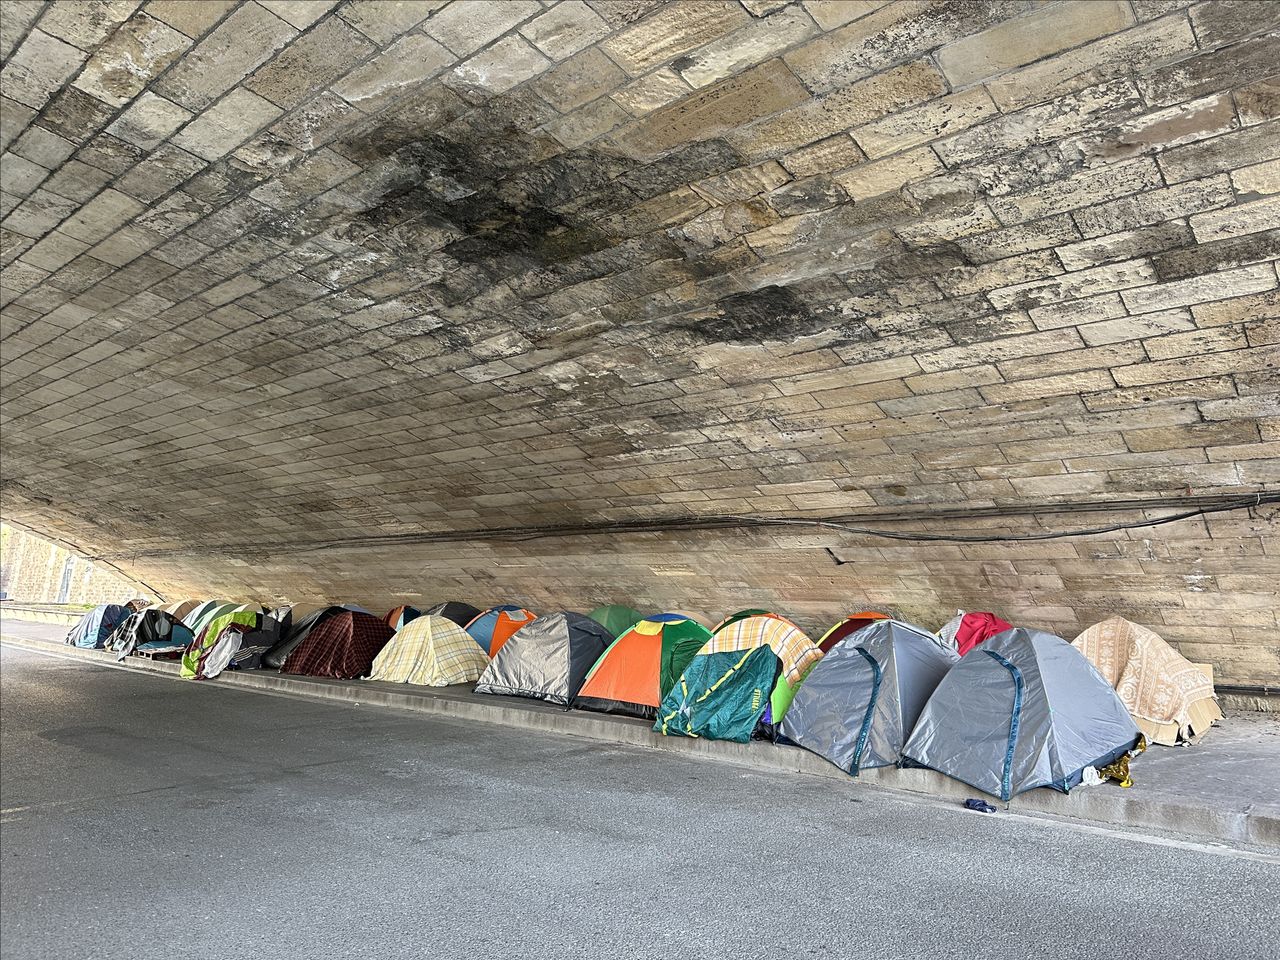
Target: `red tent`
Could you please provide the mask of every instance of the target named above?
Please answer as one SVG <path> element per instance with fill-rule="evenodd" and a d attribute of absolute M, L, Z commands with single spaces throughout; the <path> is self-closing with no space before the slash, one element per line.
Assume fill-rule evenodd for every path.
<path fill-rule="evenodd" d="M 395 633 L 384 620 L 373 615 L 356 611 L 347 611 L 324 619 L 289 656 L 281 667 L 281 672 L 289 674 L 352 679 L 370 675 L 373 660 Z"/>
<path fill-rule="evenodd" d="M 992 637 L 1007 630 L 1012 629 L 1012 625 L 990 612 L 969 612 L 964 614 L 956 631 L 955 639 L 957 653 L 963 657 L 970 650 Z"/>

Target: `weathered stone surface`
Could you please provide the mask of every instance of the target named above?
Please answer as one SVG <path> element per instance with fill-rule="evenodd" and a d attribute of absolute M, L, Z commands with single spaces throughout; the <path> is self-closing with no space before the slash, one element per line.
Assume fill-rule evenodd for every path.
<path fill-rule="evenodd" d="M 550 59 L 559 61 L 597 42 L 610 32 L 608 24 L 582 0 L 569 0 L 555 6 L 545 13 L 533 19 L 520 28 L 521 34 Z"/>
<path fill-rule="evenodd" d="M 606 559 L 585 538 L 419 541 L 465 528 L 656 522 L 704 515 L 865 513 L 868 527 L 1029 533 L 1157 515 L 1195 495 L 1243 495 L 1280 485 L 1280 409 L 1275 398 L 1280 309 L 1275 30 L 1263 6 L 1167 0 L 1082 3 L 840 0 L 586 0 L 494 2 L 122 2 L 0 5 L 0 50 L 8 49 L 0 125 L 0 301 L 6 515 L 42 527 L 172 591 L 267 599 L 388 601 L 421 585 L 484 603 L 496 588 L 525 602 L 573 608 L 624 581 L 645 608 L 759 605 L 832 619 L 859 601 L 938 624 L 960 606 L 1003 602 L 996 612 L 1066 633 L 1134 607 L 1175 640 L 1230 636 L 1218 675 L 1277 682 L 1280 626 L 1254 586 L 1148 590 L 1184 576 L 1249 577 L 1266 565 L 1275 515 L 1231 513 L 1101 538 L 927 546 L 858 537 L 856 575 L 833 594 L 826 534 L 806 529 L 649 532 L 612 538 Z M 1235 636 L 1230 612 L 1266 611 L 1266 632 Z"/>
<path fill-rule="evenodd" d="M 431 16 L 424 28 L 426 33 L 441 43 L 458 57 L 465 57 L 481 49 L 522 22 L 538 14 L 542 9 L 537 0 L 511 0 L 500 4 L 488 3 L 483 0 L 463 0 L 449 5 Z"/>
<path fill-rule="evenodd" d="M 339 17 L 329 17 L 282 51 L 280 55 L 254 73 L 245 83 L 246 87 L 280 107 L 287 109 L 298 105 L 312 94 L 332 83 L 373 54 L 377 47 Z"/>
<path fill-rule="evenodd" d="M 172 134 L 192 117 L 191 112 L 146 90 L 107 128 L 108 132 L 142 149 L 150 151 L 158 147 Z"/>
<path fill-rule="evenodd" d="M 18 49 L 5 63 L 0 73 L 4 97 L 35 109 L 43 107 L 50 97 L 81 65 L 86 57 L 84 52 L 38 29 L 33 29 Z"/>
<path fill-rule="evenodd" d="M 1016 67 L 1040 60 L 1049 55 L 1113 33 L 1133 24 L 1134 19 L 1129 5 L 1118 0 L 1070 0 L 993 26 L 942 47 L 936 55 L 939 66 L 952 86 L 961 87 Z"/>
<path fill-rule="evenodd" d="M 736 77 L 695 93 L 670 106 L 654 111 L 644 120 L 625 130 L 618 138 L 621 144 L 638 153 L 655 155 L 688 140 L 706 139 L 774 113 L 807 99 L 808 94 L 781 60 L 773 60 Z"/>
<path fill-rule="evenodd" d="M 739 4 L 730 0 L 701 0 L 697 3 L 664 5 L 634 25 L 612 35 L 601 44 L 602 49 L 632 75 L 641 75 L 752 21 L 749 13 Z"/>
<path fill-rule="evenodd" d="M 694 89 L 717 81 L 774 56 L 817 33 L 818 27 L 798 6 L 780 10 L 753 22 L 676 60 L 672 66 Z"/>
<path fill-rule="evenodd" d="M 154 86 L 154 91 L 191 110 L 203 109 L 240 82 L 251 72 L 297 35 L 297 30 L 254 2 L 237 7 L 195 46 Z"/>
<path fill-rule="evenodd" d="M 413 86 L 436 75 L 452 61 L 452 56 L 438 43 L 429 37 L 411 34 L 394 43 L 383 52 L 348 74 L 332 86 L 333 91 L 348 102 L 365 111 L 375 110 Z"/>

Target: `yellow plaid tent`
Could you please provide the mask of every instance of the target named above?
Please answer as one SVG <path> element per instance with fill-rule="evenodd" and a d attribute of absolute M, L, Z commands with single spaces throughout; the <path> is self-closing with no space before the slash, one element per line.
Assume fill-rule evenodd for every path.
<path fill-rule="evenodd" d="M 441 616 L 423 616 L 411 621 L 399 630 L 374 659 L 370 679 L 433 686 L 441 686 L 477 682 L 490 660 L 474 639 L 458 625 Z"/>
<path fill-rule="evenodd" d="M 714 635 L 698 653 L 711 653 L 753 649 L 760 646 L 770 646 L 781 662 L 783 674 L 790 686 L 794 687 L 823 655 L 820 648 L 796 626 L 787 620 L 775 616 L 757 615 L 733 622 Z"/>

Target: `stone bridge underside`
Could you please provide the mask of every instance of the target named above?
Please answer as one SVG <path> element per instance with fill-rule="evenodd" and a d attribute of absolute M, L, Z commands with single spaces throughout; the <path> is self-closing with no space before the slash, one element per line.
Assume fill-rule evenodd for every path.
<path fill-rule="evenodd" d="M 1280 296 L 1280 5 L 1275 2 L 844 0 L 398 2 L 313 0 L 3 3 L 3 488 L 5 517 L 107 560 L 169 597 L 214 594 L 268 600 L 518 600 L 538 610 L 619 600 L 716 616 L 741 606 L 774 606 L 813 629 L 854 608 L 887 608 L 935 627 L 958 607 L 989 610 L 1066 635 L 1115 612 L 1149 625 L 1237 684 L 1280 682 L 1274 505 L 1083 537 L 970 543 L 891 540 L 810 526 L 748 527 L 723 517 L 838 517 L 883 530 L 1002 537 L 1126 524 L 1280 487 L 1276 352 Z"/>

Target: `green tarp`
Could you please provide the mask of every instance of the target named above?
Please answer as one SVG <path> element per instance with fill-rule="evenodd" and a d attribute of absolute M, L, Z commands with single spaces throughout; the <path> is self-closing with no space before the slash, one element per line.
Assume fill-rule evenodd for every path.
<path fill-rule="evenodd" d="M 660 705 L 654 729 L 662 734 L 743 742 L 747 742 L 769 703 L 769 698 L 781 671 L 780 660 L 768 646 L 753 649 L 702 654 L 694 658 Z"/>

